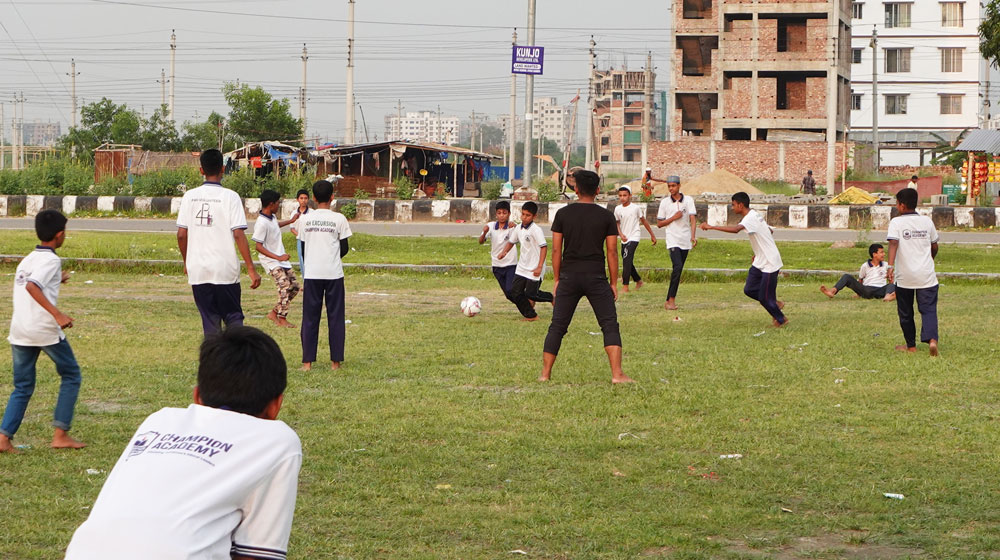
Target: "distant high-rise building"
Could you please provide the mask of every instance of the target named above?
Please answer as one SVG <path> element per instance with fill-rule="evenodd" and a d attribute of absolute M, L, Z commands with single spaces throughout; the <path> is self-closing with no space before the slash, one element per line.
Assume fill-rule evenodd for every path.
<path fill-rule="evenodd" d="M 557 103 L 557 97 L 544 97 L 534 100 L 533 107 L 532 138 L 537 140 L 541 137 L 554 141 L 562 148 L 565 144 L 570 122 L 571 114 L 567 108 Z"/>
<path fill-rule="evenodd" d="M 644 71 L 612 70 L 597 70 L 594 77 L 595 109 L 594 120 L 595 152 L 600 161 L 621 162 L 640 162 L 642 158 L 643 111 L 645 110 L 646 76 Z M 655 140 L 656 122 L 655 115 L 651 115 L 648 124 L 651 140 Z M 650 91 L 655 91 L 655 73 L 651 73 Z"/>
<path fill-rule="evenodd" d="M 22 124 L 23 144 L 30 146 L 45 146 L 50 147 L 55 145 L 61 135 L 61 125 L 57 122 L 47 122 L 36 121 L 32 122 L 26 122 Z"/>
<path fill-rule="evenodd" d="M 422 111 L 418 112 L 407 112 L 401 120 L 398 115 L 385 115 L 385 140 L 403 140 L 426 141 L 452 145 L 458 143 L 461 123 L 459 117 L 449 116 L 439 116 L 437 112 L 431 111 Z"/>
<path fill-rule="evenodd" d="M 515 120 L 514 138 L 516 143 L 517 142 L 523 141 L 524 128 L 523 127 L 523 119 L 521 115 L 517 115 L 514 120 Z M 500 115 L 497 119 L 498 125 L 504 133 L 506 139 L 510 121 L 511 121 L 510 115 Z"/>

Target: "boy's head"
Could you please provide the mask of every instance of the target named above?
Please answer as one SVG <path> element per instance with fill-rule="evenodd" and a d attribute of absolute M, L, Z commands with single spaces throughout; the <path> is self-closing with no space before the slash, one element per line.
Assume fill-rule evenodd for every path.
<path fill-rule="evenodd" d="M 252 327 L 239 326 L 227 328 L 220 333 L 207 336 L 201 345 L 199 359 L 198 384 L 195 390 L 195 403 L 207 406 L 274 420 L 281 405 L 281 398 L 286 387 L 287 377 L 286 362 L 276 342 L 265 333 Z"/>
<path fill-rule="evenodd" d="M 912 211 L 916 209 L 919 198 L 918 193 L 915 189 L 909 188 L 904 188 L 896 194 L 897 205 L 908 211 Z"/>
<path fill-rule="evenodd" d="M 281 198 L 280 194 L 274 190 L 266 189 L 260 195 L 261 206 L 262 210 L 266 210 L 273 211 L 277 209 Z"/>
<path fill-rule="evenodd" d="M 596 196 L 600 182 L 600 178 L 595 172 L 584 169 L 575 169 L 571 174 L 572 184 L 581 196 L 591 197 Z"/>
<path fill-rule="evenodd" d="M 210 149 L 203 152 L 200 157 L 200 162 L 201 172 L 206 178 L 211 177 L 217 177 L 222 175 L 224 165 L 223 154 L 217 149 Z"/>
<path fill-rule="evenodd" d="M 746 193 L 741 191 L 734 194 L 731 198 L 732 204 L 734 211 L 740 212 L 748 208 L 749 208 L 750 202 L 749 195 Z"/>
<path fill-rule="evenodd" d="M 667 184 L 669 192 L 672 196 L 676 196 L 680 191 L 680 180 L 679 176 L 672 175 L 667 178 Z"/>
<path fill-rule="evenodd" d="M 522 224 L 526 225 L 532 223 L 538 211 L 538 207 L 536 203 L 532 201 L 528 201 L 523 204 L 521 212 Z"/>
<path fill-rule="evenodd" d="M 918 180 L 918 176 L 917 175 L 913 175 L 912 177 L 911 175 L 911 181 L 917 182 L 916 181 Z"/>
<path fill-rule="evenodd" d="M 35 228 L 36 234 L 39 240 L 44 243 L 54 242 L 57 248 L 61 246 L 65 238 L 65 228 L 68 220 L 61 212 L 51 209 L 47 209 L 38 213 L 35 218 Z"/>
<path fill-rule="evenodd" d="M 497 221 L 503 223 L 508 221 L 510 216 L 510 206 L 509 202 L 505 201 L 499 201 L 496 205 L 495 212 Z"/>
<path fill-rule="evenodd" d="M 884 249 L 883 245 L 876 243 L 870 245 L 868 249 L 869 256 L 873 259 L 877 258 L 880 262 L 884 257 Z"/>
<path fill-rule="evenodd" d="M 313 196 L 317 203 L 328 203 L 331 201 L 333 194 L 333 185 L 329 181 L 323 180 L 318 180 L 313 185 Z"/>
<path fill-rule="evenodd" d="M 296 195 L 296 199 L 300 206 L 304 206 L 308 204 L 310 197 L 308 190 L 304 189 L 300 189 Z"/>
<path fill-rule="evenodd" d="M 622 185 L 618 190 L 618 197 L 620 202 L 623 206 L 627 206 L 631 201 L 632 193 L 630 187 Z"/>

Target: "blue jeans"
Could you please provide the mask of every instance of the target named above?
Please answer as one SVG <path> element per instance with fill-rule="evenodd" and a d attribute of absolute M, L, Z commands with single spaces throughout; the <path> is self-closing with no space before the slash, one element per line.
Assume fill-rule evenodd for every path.
<path fill-rule="evenodd" d="M 40 347 L 12 345 L 14 389 L 8 402 L 0 427 L 0 432 L 11 439 L 19 428 L 34 390 L 36 381 L 36 363 L 39 355 L 42 351 L 55 363 L 56 369 L 62 379 L 53 417 L 53 426 L 67 431 L 70 429 L 81 382 L 81 373 L 68 340 L 64 339 L 54 345 Z"/>
<path fill-rule="evenodd" d="M 303 278 L 303 283 L 305 278 L 304 271 L 304 259 L 305 255 L 303 242 L 301 240 L 297 240 L 297 251 L 300 267 L 300 271 L 299 276 Z"/>

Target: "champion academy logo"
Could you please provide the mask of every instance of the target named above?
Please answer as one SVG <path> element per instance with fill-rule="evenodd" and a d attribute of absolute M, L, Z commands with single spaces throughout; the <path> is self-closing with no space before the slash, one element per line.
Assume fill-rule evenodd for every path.
<path fill-rule="evenodd" d="M 154 431 L 151 431 L 140 434 L 138 434 L 133 442 L 129 452 L 128 459 L 141 454 L 149 448 L 151 443 L 157 439 L 160 434 Z"/>

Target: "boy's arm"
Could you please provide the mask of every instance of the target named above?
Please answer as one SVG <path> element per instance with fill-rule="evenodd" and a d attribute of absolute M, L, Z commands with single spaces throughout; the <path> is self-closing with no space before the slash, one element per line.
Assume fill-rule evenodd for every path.
<path fill-rule="evenodd" d="M 28 281 L 26 287 L 27 291 L 40 306 L 53 316 L 60 328 L 65 329 L 73 327 L 73 319 L 59 311 L 45 296 L 41 288 L 33 282 Z"/>
<path fill-rule="evenodd" d="M 895 239 L 891 239 L 889 242 L 889 253 L 887 261 L 888 263 L 887 279 L 889 283 L 894 283 L 895 278 L 894 275 L 894 264 L 899 242 Z"/>
<path fill-rule="evenodd" d="M 618 237 L 624 242 L 622 243 L 627 242 L 627 238 L 626 237 L 623 233 L 620 227 L 621 222 L 616 216 L 616 226 L 618 233 Z"/>
<path fill-rule="evenodd" d="M 232 533 L 231 558 L 246 558 L 250 559 L 271 558 L 284 558 L 288 545 L 297 495 L 298 476 L 301 464 L 301 454 L 296 454 L 287 457 L 279 462 L 267 477 L 256 488 L 250 488 L 246 500 L 238 506 L 242 513 L 242 519 Z"/>
<path fill-rule="evenodd" d="M 691 240 L 692 244 L 692 248 L 696 247 L 697 243 L 696 234 L 697 229 L 696 224 L 697 218 L 695 213 L 691 213 L 689 217 L 690 218 Z"/>
<path fill-rule="evenodd" d="M 286 220 L 282 221 L 278 220 L 278 227 L 281 228 L 286 226 L 298 220 L 299 214 L 297 211 L 293 216 Z"/>
<path fill-rule="evenodd" d="M 657 241 L 655 234 L 652 229 L 649 223 L 645 218 L 646 217 L 641 217 L 640 220 L 648 232 L 650 236 L 652 245 L 656 245 Z"/>
<path fill-rule="evenodd" d="M 485 226 L 484 226 L 483 230 L 479 238 L 478 242 L 480 245 L 484 243 L 487 237 L 487 235 L 489 231 L 489 226 L 487 225 Z"/>
<path fill-rule="evenodd" d="M 730 233 L 736 234 L 745 229 L 746 228 L 742 224 L 738 224 L 734 226 L 713 226 L 707 223 L 708 222 L 704 222 L 699 226 L 703 230 L 715 230 Z"/>
<path fill-rule="evenodd" d="M 251 256 L 246 234 L 244 230 L 240 228 L 233 229 L 234 238 L 240 253 L 246 265 L 251 282 L 251 289 L 256 289 L 261 284 L 261 278 L 256 270 Z"/>
<path fill-rule="evenodd" d="M 349 243 L 348 238 L 344 238 L 340 240 L 340 255 L 342 260 L 346 256 L 349 251 Z"/>
<path fill-rule="evenodd" d="M 667 218 L 662 220 L 658 220 L 657 223 L 658 227 L 663 227 L 682 217 L 683 213 L 682 211 L 678 211 L 671 216 Z"/>
<path fill-rule="evenodd" d="M 618 254 L 616 250 L 616 236 L 610 235 L 606 237 L 607 260 L 608 264 L 609 281 L 614 297 L 615 301 L 617 301 L 618 295 L 617 289 L 618 271 Z"/>
<path fill-rule="evenodd" d="M 539 262 L 533 272 L 535 276 L 540 276 L 544 266 L 547 254 L 547 246 L 544 245 L 540 247 L 540 257 Z"/>
<path fill-rule="evenodd" d="M 931 253 L 932 259 L 936 259 L 936 256 L 938 252 L 939 246 L 938 248 L 938 243 L 935 242 L 931 244 Z"/>
<path fill-rule="evenodd" d="M 497 257 L 501 259 L 504 258 L 513 247 L 514 245 L 512 242 L 508 241 L 505 247 Z"/>
<path fill-rule="evenodd" d="M 267 250 L 261 242 L 256 241 L 256 249 L 258 253 L 270 258 L 280 261 L 286 261 L 290 260 L 289 254 L 286 254 L 279 256 Z"/>
<path fill-rule="evenodd" d="M 186 257 L 188 242 L 188 233 L 187 228 L 178 227 L 177 232 L 177 238 L 178 248 L 181 254 L 182 258 L 185 268 L 185 275 L 186 273 Z"/>

